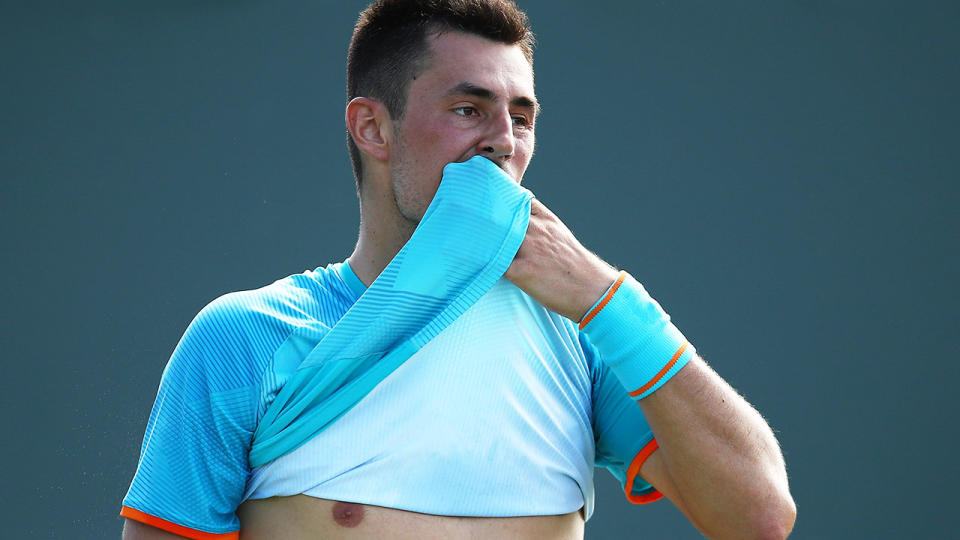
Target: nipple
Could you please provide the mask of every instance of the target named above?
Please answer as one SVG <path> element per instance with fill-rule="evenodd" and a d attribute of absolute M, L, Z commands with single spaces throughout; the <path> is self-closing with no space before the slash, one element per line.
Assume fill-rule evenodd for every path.
<path fill-rule="evenodd" d="M 362 504 L 343 502 L 336 502 L 332 509 L 333 518 L 336 523 L 341 526 L 351 528 L 359 525 L 363 518 L 364 514 L 364 508 Z"/>

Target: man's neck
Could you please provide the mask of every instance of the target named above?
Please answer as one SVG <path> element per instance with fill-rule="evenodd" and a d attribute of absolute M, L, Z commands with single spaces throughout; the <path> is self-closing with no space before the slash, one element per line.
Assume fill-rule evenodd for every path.
<path fill-rule="evenodd" d="M 361 201 L 361 221 L 358 241 L 354 250 L 348 259 L 349 265 L 358 278 L 369 287 L 410 238 L 416 226 L 396 211 L 395 205 L 377 205 Z M 380 206 L 386 208 L 374 208 L 374 206 Z"/>

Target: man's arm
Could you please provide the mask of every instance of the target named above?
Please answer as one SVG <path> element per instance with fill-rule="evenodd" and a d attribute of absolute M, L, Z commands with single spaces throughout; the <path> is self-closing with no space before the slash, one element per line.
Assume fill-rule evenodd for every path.
<path fill-rule="evenodd" d="M 129 534 L 160 534 L 149 529 L 153 528 L 190 538 L 236 538 L 240 523 L 234 511 L 241 501 L 249 471 L 248 459 L 250 434 L 255 430 L 260 371 L 253 349 L 246 342 L 271 339 L 260 328 L 270 328 L 268 288 L 225 295 L 205 306 L 187 328 L 163 371 L 156 399 L 148 420 L 136 471 L 121 505 L 120 516 L 127 518 Z M 247 305 L 259 305 L 257 312 Z"/>
<path fill-rule="evenodd" d="M 774 435 L 762 417 L 700 358 L 695 357 L 660 389 L 638 402 L 660 446 L 645 462 L 640 472 L 641 476 L 677 505 L 700 531 L 712 538 L 786 538 L 793 526 L 796 510 L 789 491 L 784 461 Z"/>
<path fill-rule="evenodd" d="M 639 402 L 660 446 L 644 463 L 640 475 L 675 503 L 705 535 L 720 538 L 783 538 L 789 534 L 795 520 L 795 506 L 789 492 L 783 459 L 773 433 L 759 414 L 699 358 L 695 357 L 663 386 Z M 533 199 L 527 236 L 505 276 L 545 307 L 578 322 L 617 278 L 617 271 L 582 246 L 564 224 L 538 200 Z"/>

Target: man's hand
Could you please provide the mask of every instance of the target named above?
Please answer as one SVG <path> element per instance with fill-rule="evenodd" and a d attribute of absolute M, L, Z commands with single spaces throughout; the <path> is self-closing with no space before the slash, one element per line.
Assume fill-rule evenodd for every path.
<path fill-rule="evenodd" d="M 583 246 L 561 220 L 536 198 L 531 201 L 531 215 L 526 235 L 518 252 L 505 274 L 506 278 L 546 308 L 572 320 L 577 323 L 618 277 L 617 271 Z"/>

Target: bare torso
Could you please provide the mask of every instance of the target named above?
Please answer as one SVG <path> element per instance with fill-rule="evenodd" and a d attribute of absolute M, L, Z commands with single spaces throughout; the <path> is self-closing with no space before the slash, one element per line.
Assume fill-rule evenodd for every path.
<path fill-rule="evenodd" d="M 341 502 L 301 495 L 292 496 L 246 501 L 238 509 L 242 540 L 254 540 L 282 538 L 291 540 L 340 539 L 417 539 L 432 538 L 455 539 L 530 539 L 582 540 L 584 532 L 584 520 L 581 511 L 563 515 L 497 518 L 437 516 L 375 506 Z"/>

